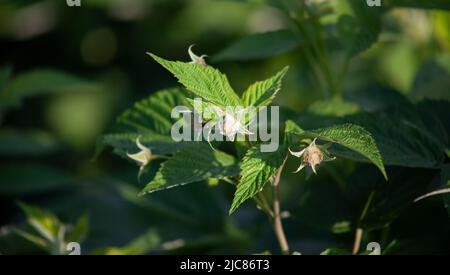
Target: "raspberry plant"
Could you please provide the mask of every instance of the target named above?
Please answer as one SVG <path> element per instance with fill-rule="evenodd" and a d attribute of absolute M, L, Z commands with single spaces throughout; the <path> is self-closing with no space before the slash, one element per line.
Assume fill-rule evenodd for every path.
<path fill-rule="evenodd" d="M 283 252 L 290 253 L 282 227 L 280 213 L 279 189 L 282 181 L 281 173 L 291 147 L 299 147 L 309 144 L 303 156 L 302 164 L 312 168 L 316 173 L 316 165 L 322 165 L 323 154 L 330 154 L 326 148 L 337 146 L 345 150 L 332 152 L 333 155 L 346 158 L 353 152 L 358 160 L 371 162 L 376 166 L 387 180 L 387 176 L 380 153 L 371 134 L 362 127 L 354 124 L 338 124 L 330 127 L 305 130 L 291 119 L 281 123 L 284 129 L 282 142 L 276 152 L 264 152 L 260 151 L 261 140 L 254 143 L 233 141 L 236 148 L 235 153 L 213 148 L 203 142 L 189 141 L 177 142 L 173 141 L 170 134 L 174 121 L 170 119 L 172 109 L 180 105 L 193 107 L 192 103 L 195 96 L 200 97 L 208 105 L 220 108 L 243 106 L 247 107 L 251 106 L 260 109 L 268 106 L 281 89 L 282 80 L 288 69 L 287 67 L 266 80 L 255 82 L 240 97 L 232 88 L 226 76 L 218 70 L 203 62 L 190 62 L 172 61 L 150 54 L 152 58 L 173 74 L 184 87 L 166 89 L 158 92 L 143 101 L 137 102 L 133 108 L 126 111 L 117 119 L 116 132 L 103 136 L 103 143 L 112 146 L 115 152 L 122 156 L 137 160 L 142 169 L 151 164 L 151 151 L 167 159 L 161 165 L 156 174 L 141 192 L 141 195 L 182 185 L 214 179 L 221 180 L 235 185 L 236 189 L 229 211 L 231 215 L 240 205 L 249 199 L 253 199 L 258 207 L 264 210 L 274 222 L 275 230 Z M 268 182 L 272 186 L 274 195 L 272 200 L 273 207 L 269 207 L 268 200 L 261 191 L 268 186 Z M 218 121 L 226 119 L 226 115 L 219 116 Z M 309 156 L 316 159 L 312 162 L 305 159 Z M 310 147 L 314 146 L 315 152 L 310 153 Z M 321 142 L 324 147 L 314 145 Z M 206 120 L 212 119 L 207 115 Z M 141 150 L 133 154 L 128 153 Z"/>
<path fill-rule="evenodd" d="M 311 1 L 280 1 L 271 4 L 281 11 L 291 24 L 285 29 L 247 36 L 228 46 L 210 59 L 205 55 L 196 55 L 191 45 L 188 50 L 190 62 L 170 61 L 153 54 L 148 55 L 166 69 L 177 79 L 181 86 L 158 91 L 141 101 L 118 117 L 114 130 L 102 137 L 102 144 L 113 148 L 114 152 L 128 160 L 135 160 L 140 167 L 140 175 L 153 166 L 160 166 L 154 174 L 148 173 L 149 179 L 140 194 L 144 195 L 166 189 L 193 183 L 208 182 L 211 186 L 221 182 L 233 185 L 234 196 L 229 198 L 229 215 L 233 214 L 244 203 L 249 201 L 266 214 L 272 224 L 282 252 L 286 254 L 291 253 L 282 222 L 282 206 L 280 190 L 287 175 L 286 162 L 296 162 L 297 177 L 319 177 L 327 169 L 328 161 L 347 159 L 351 161 L 374 164 L 379 174 L 355 182 L 369 189 L 358 218 L 351 224 L 345 222 L 333 224 L 333 232 L 355 232 L 352 254 L 359 252 L 363 235 L 378 230 L 385 232 L 396 219 L 413 201 L 449 192 L 448 188 L 440 188 L 428 194 L 423 186 L 411 189 L 406 187 L 398 174 L 394 174 L 394 185 L 390 185 L 385 166 L 433 170 L 441 174 L 441 187 L 448 184 L 448 168 L 445 164 L 449 154 L 448 102 L 427 100 L 413 102 L 399 94 L 382 90 L 382 101 L 367 92 L 349 101 L 344 94 L 343 78 L 348 74 L 351 61 L 378 41 L 382 30 L 382 17 L 391 10 L 399 7 L 434 8 L 448 9 L 445 3 L 424 4 L 413 1 L 386 1 L 382 7 L 370 8 L 362 1 L 351 1 L 347 2 L 353 14 L 341 15 L 334 25 L 325 25 L 322 18 L 333 13 L 326 3 Z M 295 93 L 281 86 L 288 71 L 288 65 L 305 62 L 313 77 L 315 91 L 322 96 L 301 113 L 285 112 L 273 128 L 281 138 L 276 152 L 265 152 L 260 148 L 267 144 L 266 140 L 249 138 L 262 126 L 258 123 L 253 130 L 248 128 L 257 113 L 273 107 L 273 101 L 279 93 Z M 255 82 L 241 93 L 236 93 L 225 75 L 216 68 L 217 62 L 263 59 L 277 54 L 298 51 L 300 57 L 266 79 Z M 201 127 L 218 126 L 219 132 L 228 141 L 217 142 L 208 140 L 175 142 L 171 137 L 171 128 L 177 121 L 171 115 L 175 106 L 186 106 L 185 112 L 194 116 L 199 109 L 203 110 L 200 114 Z M 334 68 L 329 60 L 336 50 L 342 55 L 342 68 Z M 237 107 L 256 110 L 242 117 L 235 111 Z M 341 188 L 335 195 L 342 196 L 343 181 L 328 171 Z M 340 250 L 328 249 L 323 254 L 344 253 Z M 325 199 L 315 208 L 329 205 Z M 243 135 L 245 140 L 234 140 L 236 135 Z M 396 245 L 393 240 L 384 252 Z M 448 198 L 444 198 L 444 205 L 448 206 Z"/>

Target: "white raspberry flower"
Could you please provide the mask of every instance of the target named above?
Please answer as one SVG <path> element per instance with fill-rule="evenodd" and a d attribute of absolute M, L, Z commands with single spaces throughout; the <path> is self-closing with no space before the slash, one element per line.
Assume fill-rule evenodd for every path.
<path fill-rule="evenodd" d="M 136 138 L 136 145 L 141 151 L 138 152 L 134 154 L 129 154 L 127 151 L 127 156 L 132 159 L 136 161 L 140 167 L 140 169 L 139 173 L 143 172 L 144 167 L 147 166 L 154 157 L 151 150 L 147 147 L 141 144 L 139 138 L 140 137 Z"/>
<path fill-rule="evenodd" d="M 251 123 L 245 124 L 242 122 L 246 110 L 244 109 L 234 112 L 224 111 L 220 108 L 216 106 L 212 106 L 216 115 L 220 118 L 217 124 L 220 134 L 227 137 L 227 140 L 234 141 L 237 134 L 249 135 L 254 134 L 248 130 L 248 125 Z"/>

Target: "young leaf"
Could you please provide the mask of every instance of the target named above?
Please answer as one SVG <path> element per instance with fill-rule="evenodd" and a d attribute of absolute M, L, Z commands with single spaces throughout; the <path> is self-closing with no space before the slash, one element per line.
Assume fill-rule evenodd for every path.
<path fill-rule="evenodd" d="M 387 181 L 387 175 L 383 163 L 382 158 L 378 149 L 375 141 L 370 133 L 360 126 L 351 124 L 344 124 L 323 129 L 312 132 L 316 134 L 316 136 L 321 139 L 330 141 L 341 145 L 347 148 L 360 154 L 365 157 L 378 167 L 381 172 Z"/>
<path fill-rule="evenodd" d="M 146 232 L 130 242 L 123 247 L 109 247 L 101 249 L 96 250 L 92 253 L 95 255 L 134 255 L 145 254 L 156 248 L 160 245 L 161 241 L 160 236 L 157 231 L 153 227 Z"/>
<path fill-rule="evenodd" d="M 150 56 L 173 74 L 188 90 L 201 97 L 205 100 L 220 106 L 237 106 L 241 105 L 241 101 L 231 87 L 227 79 L 227 77 L 218 70 L 211 67 L 177 61 L 168 61 L 153 54 L 149 53 Z"/>
<path fill-rule="evenodd" d="M 57 237 L 60 225 L 60 222 L 56 216 L 49 212 L 44 211 L 39 208 L 30 205 L 23 202 L 18 202 L 18 204 L 22 209 L 25 213 L 28 223 L 35 228 L 40 235 L 46 239 L 51 242 L 55 240 Z"/>
<path fill-rule="evenodd" d="M 301 132 L 294 122 L 288 121 L 286 124 L 288 128 L 286 135 L 292 140 L 297 141 L 303 138 L 319 138 L 325 141 L 329 141 L 343 146 L 357 153 L 370 161 L 377 166 L 385 178 L 387 179 L 387 177 L 380 153 L 378 149 L 375 141 L 370 133 L 360 126 L 351 124 L 344 124 L 321 129 Z M 297 137 L 297 140 L 293 139 L 293 135 Z M 347 157 L 349 155 L 343 155 Z"/>
<path fill-rule="evenodd" d="M 195 144 L 198 146 L 192 146 L 180 151 L 168 160 L 162 164 L 154 179 L 142 190 L 141 195 L 185 184 L 206 180 L 210 178 L 221 178 L 238 175 L 238 167 L 233 156 L 227 154 L 216 150 L 212 150 L 207 144 Z"/>
<path fill-rule="evenodd" d="M 88 213 L 86 213 L 81 216 L 80 216 L 72 229 L 69 234 L 67 238 L 67 241 L 72 242 L 82 242 L 86 237 L 88 233 L 89 229 L 89 217 Z"/>
<path fill-rule="evenodd" d="M 283 153 L 285 150 L 280 149 L 274 153 L 266 153 L 260 152 L 260 147 L 254 147 L 249 149 L 244 157 L 241 165 L 240 180 L 237 186 L 237 190 L 235 191 L 234 198 L 229 213 L 232 214 L 241 204 L 261 191 L 265 185 L 276 172 L 283 162 Z"/>
<path fill-rule="evenodd" d="M 269 105 L 274 98 L 281 87 L 281 83 L 284 76 L 288 72 L 289 67 L 285 67 L 276 74 L 270 78 L 265 80 L 256 82 L 248 87 L 246 91 L 242 94 L 242 100 L 245 106 L 253 106 L 257 108 L 262 107 Z"/>
<path fill-rule="evenodd" d="M 238 40 L 220 52 L 213 56 L 213 61 L 240 60 L 262 59 L 293 50 L 301 44 L 301 41 L 296 37 L 294 33 L 289 30 L 280 30 L 271 32 L 253 34 L 242 38 Z"/>

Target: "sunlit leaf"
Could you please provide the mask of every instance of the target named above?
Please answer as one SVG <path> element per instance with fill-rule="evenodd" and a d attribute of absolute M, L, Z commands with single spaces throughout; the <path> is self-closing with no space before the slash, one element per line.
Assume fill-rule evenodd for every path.
<path fill-rule="evenodd" d="M 265 80 L 256 82 L 247 88 L 247 89 L 242 96 L 242 100 L 245 106 L 253 106 L 257 108 L 266 106 L 270 104 L 274 98 L 281 87 L 281 82 L 285 74 L 287 73 L 288 67 L 285 67 L 279 72 L 270 78 Z"/>
<path fill-rule="evenodd" d="M 145 99 L 139 101 L 131 108 L 125 111 L 119 116 L 115 125 L 110 133 L 105 135 L 101 138 L 97 147 L 97 154 L 101 152 L 105 146 L 111 146 L 117 154 L 126 157 L 126 153 L 136 151 L 136 140 L 139 136 L 141 143 L 151 149 L 155 154 L 170 154 L 190 144 L 182 142 L 175 142 L 171 137 L 171 127 L 181 118 L 172 118 L 172 109 L 178 106 L 186 106 L 187 109 L 190 105 L 186 97 L 187 93 L 184 89 L 178 88 L 172 88 L 159 91 Z"/>
<path fill-rule="evenodd" d="M 361 126 L 350 124 L 345 124 L 333 126 L 327 128 L 312 130 L 301 132 L 299 127 L 294 127 L 295 123 L 291 121 L 286 124 L 290 125 L 287 131 L 286 135 L 291 136 L 297 136 L 300 141 L 303 138 L 318 138 L 324 141 L 332 142 L 342 146 L 354 152 L 373 163 L 379 169 L 387 180 L 387 177 L 382 158 L 378 149 L 377 144 L 371 134 Z M 339 152 L 333 151 L 336 153 L 340 155 Z"/>
<path fill-rule="evenodd" d="M 86 213 L 81 216 L 80 216 L 75 224 L 71 229 L 69 233 L 67 238 L 68 242 L 80 242 L 84 241 L 88 234 L 89 228 L 89 215 Z"/>
<path fill-rule="evenodd" d="M 25 213 L 28 222 L 40 235 L 46 239 L 51 242 L 55 241 L 58 235 L 58 232 L 61 224 L 57 217 L 51 213 L 30 205 L 23 202 L 18 202 L 18 204 L 22 209 Z"/>
<path fill-rule="evenodd" d="M 219 178 L 234 176 L 238 174 L 238 167 L 233 156 L 227 154 L 216 150 L 211 149 L 207 144 L 198 144 L 198 146 L 186 148 L 178 152 L 168 160 L 162 164 L 154 179 L 142 190 L 141 194 L 149 193 L 160 190 L 195 182 L 206 180 L 210 178 Z"/>
<path fill-rule="evenodd" d="M 138 237 L 122 247 L 109 247 L 101 249 L 98 249 L 93 252 L 94 255 L 140 255 L 145 254 L 149 252 L 159 246 L 161 241 L 159 235 L 155 229 L 149 229 L 148 231 Z"/>
<path fill-rule="evenodd" d="M 283 149 L 273 153 L 261 152 L 259 147 L 255 147 L 248 150 L 241 165 L 240 180 L 237 186 L 237 189 L 234 195 L 233 201 L 229 212 L 232 214 L 241 204 L 261 191 L 265 185 L 276 172 L 283 162 Z"/>
<path fill-rule="evenodd" d="M 178 61 L 169 61 L 152 54 L 148 54 L 154 59 L 173 74 L 179 81 L 182 84 L 190 91 L 208 101 L 220 106 L 237 106 L 241 105 L 241 101 L 231 87 L 226 76 L 219 71 L 210 66 L 203 66 L 203 65 L 187 63 Z"/>

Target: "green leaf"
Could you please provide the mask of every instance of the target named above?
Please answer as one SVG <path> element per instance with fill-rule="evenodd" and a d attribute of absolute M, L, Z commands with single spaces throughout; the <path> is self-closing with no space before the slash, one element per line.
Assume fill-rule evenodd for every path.
<path fill-rule="evenodd" d="M 387 175 L 383 163 L 382 158 L 378 149 L 375 141 L 371 134 L 362 127 L 357 125 L 349 124 L 345 124 L 314 131 L 320 139 L 330 141 L 341 145 L 347 148 L 360 154 L 369 160 L 378 167 L 381 172 L 387 181 Z"/>
<path fill-rule="evenodd" d="M 192 146 L 188 148 L 181 150 L 168 160 L 162 164 L 154 179 L 142 190 L 141 195 L 190 183 L 202 181 L 211 178 L 222 178 L 238 175 L 238 167 L 234 158 L 234 157 L 223 152 L 211 149 L 207 144 L 199 144 L 196 146 Z"/>
<path fill-rule="evenodd" d="M 343 116 L 353 114 L 357 112 L 359 108 L 356 104 L 346 101 L 337 97 L 330 100 L 317 101 L 312 104 L 308 107 L 308 112 L 316 115 L 331 116 Z"/>
<path fill-rule="evenodd" d="M 450 95 L 448 92 L 448 88 L 450 85 L 450 70 L 446 69 L 445 67 L 438 63 L 438 60 L 434 60 L 427 62 L 420 68 L 416 74 L 413 85 L 411 93 L 412 96 L 417 99 L 421 99 L 425 98 L 432 99 L 443 99 L 450 100 Z"/>
<path fill-rule="evenodd" d="M 397 91 L 392 89 L 377 85 L 371 84 L 373 85 L 366 85 L 358 89 L 351 91 L 346 91 L 344 97 L 349 101 L 356 104 L 361 111 L 371 112 L 388 108 L 393 106 L 400 105 L 406 106 L 410 104 L 408 100 L 404 95 Z M 351 113 L 347 114 L 350 115 Z"/>
<path fill-rule="evenodd" d="M 50 192 L 59 191 L 73 187 L 73 180 L 70 175 L 54 167 L 43 164 L 35 163 L 7 163 L 0 166 L 0 195 L 13 196 L 36 194 L 44 194 Z"/>
<path fill-rule="evenodd" d="M 338 39 L 351 57 L 358 54 L 369 48 L 372 44 L 376 42 L 381 31 L 382 27 L 381 15 L 383 14 L 384 8 L 374 8 L 367 5 L 365 1 L 351 1 L 351 6 L 353 10 L 353 15 L 344 14 L 340 17 L 336 25 L 336 32 Z"/>
<path fill-rule="evenodd" d="M 88 213 L 86 213 L 81 216 L 80 216 L 72 229 L 68 235 L 67 240 L 69 242 L 82 242 L 86 237 L 88 233 L 89 229 L 89 217 Z"/>
<path fill-rule="evenodd" d="M 199 101 L 191 99 L 187 98 L 189 99 L 187 99 L 194 109 L 198 111 L 202 110 L 202 115 L 203 119 L 208 121 L 210 120 L 214 120 L 219 118 L 214 109 L 213 108 L 214 104 L 204 101 Z"/>
<path fill-rule="evenodd" d="M 333 248 L 329 248 L 320 253 L 320 255 L 352 255 L 351 251 L 347 249 Z"/>
<path fill-rule="evenodd" d="M 105 146 L 111 146 L 114 153 L 120 156 L 128 159 L 126 154 L 137 150 L 136 139 L 139 137 L 141 143 L 152 150 L 152 153 L 159 155 L 166 155 L 171 154 L 181 149 L 192 145 L 192 142 L 174 142 L 170 136 L 164 136 L 156 134 L 150 133 L 145 134 L 133 133 L 120 133 L 116 134 L 108 134 L 103 136 L 100 143 L 97 148 L 96 157 L 103 150 Z"/>
<path fill-rule="evenodd" d="M 11 129 L 4 129 L 0 131 L 0 156 L 12 156 L 16 157 L 21 156 L 42 156 L 50 154 L 60 149 L 60 145 L 55 138 L 50 134 L 46 132 L 35 130 L 18 131 Z"/>
<path fill-rule="evenodd" d="M 41 249 L 45 251 L 48 251 L 49 243 L 48 241 L 41 237 L 33 234 L 31 234 L 18 228 L 14 228 L 11 230 L 19 236 L 32 243 Z"/>
<path fill-rule="evenodd" d="M 20 106 L 21 101 L 25 98 L 49 93 L 64 92 L 75 86 L 86 85 L 89 83 L 82 79 L 67 73 L 50 69 L 38 69 L 31 71 L 19 75 L 13 78 L 7 83 L 2 91 L 0 91 L 0 106 L 13 107 Z"/>
<path fill-rule="evenodd" d="M 427 1 L 421 0 L 384 0 L 383 4 L 392 7 L 407 7 L 411 8 L 432 9 L 439 9 L 450 10 L 450 3 L 446 0 L 425 0 Z"/>
<path fill-rule="evenodd" d="M 31 226 L 38 231 L 40 235 L 49 241 L 52 242 L 57 239 L 59 228 L 61 224 L 57 217 L 52 214 L 52 213 L 44 211 L 39 208 L 32 206 L 23 202 L 18 202 L 18 205 L 21 207 L 25 214 L 28 222 Z"/>
<path fill-rule="evenodd" d="M 241 101 L 231 87 L 226 76 L 218 70 L 213 68 L 210 66 L 206 66 L 176 61 L 169 61 L 149 53 L 150 56 L 173 74 L 178 80 L 182 84 L 190 91 L 199 96 L 205 100 L 220 106 L 237 106 L 241 105 Z"/>
<path fill-rule="evenodd" d="M 261 191 L 265 185 L 276 172 L 282 164 L 285 150 L 280 148 L 277 152 L 271 153 L 265 153 L 261 152 L 259 146 L 249 149 L 244 157 L 241 165 L 240 180 L 237 186 L 229 213 L 232 214 L 241 204 Z"/>
<path fill-rule="evenodd" d="M 418 103 L 415 110 L 418 113 L 425 113 L 430 115 L 428 116 L 422 116 L 422 122 L 421 124 L 424 129 L 432 133 L 436 140 L 437 138 L 447 150 L 450 148 L 450 124 L 447 122 L 450 121 L 450 101 L 438 100 L 425 100 Z M 444 130 L 444 133 L 441 131 Z"/>
<path fill-rule="evenodd" d="M 301 138 L 300 138 L 302 134 L 304 134 L 305 131 L 301 128 L 294 122 L 290 120 L 287 120 L 285 124 L 285 138 L 286 142 L 288 145 L 292 145 L 299 142 Z"/>
<path fill-rule="evenodd" d="M 109 247 L 102 249 L 95 250 L 93 253 L 95 255 L 132 255 L 145 254 L 149 252 L 159 246 L 161 242 L 160 237 L 156 230 L 152 228 L 123 247 Z"/>
<path fill-rule="evenodd" d="M 248 87 L 246 91 L 242 94 L 242 100 L 245 106 L 253 106 L 257 108 L 263 107 L 269 105 L 275 97 L 277 93 L 280 89 L 282 80 L 290 67 L 284 67 L 283 69 L 270 78 L 265 80 L 256 82 Z"/>
<path fill-rule="evenodd" d="M 290 121 L 286 124 L 290 126 L 286 135 L 294 136 L 297 135 L 297 140 L 304 138 L 318 138 L 322 140 L 332 142 L 338 144 L 355 152 L 367 159 L 371 162 L 376 165 L 386 179 L 387 177 L 381 156 L 374 139 L 370 133 L 362 127 L 354 124 L 344 124 L 321 129 L 299 132 L 299 126 L 295 127 L 295 122 Z M 294 129 L 297 129 L 297 134 L 295 133 Z M 342 155 L 340 156 L 348 157 L 348 155 Z M 335 151 L 333 152 L 338 154 L 340 153 Z"/>
<path fill-rule="evenodd" d="M 3 88 L 4 88 L 8 81 L 12 73 L 12 68 L 7 66 L 5 67 L 1 67 L 0 70 L 0 93 L 2 93 Z"/>
<path fill-rule="evenodd" d="M 118 118 L 115 126 L 116 132 L 125 132 L 154 133 L 162 135 L 170 135 L 172 125 L 178 120 L 171 118 L 172 109 L 178 106 L 190 106 L 186 98 L 188 95 L 187 91 L 181 88 L 170 88 L 158 91 L 147 98 L 136 102 L 133 107 L 123 112 Z"/>
<path fill-rule="evenodd" d="M 141 143 L 151 149 L 156 154 L 170 154 L 189 145 L 189 142 L 175 142 L 171 137 L 171 128 L 181 117 L 177 119 L 171 117 L 172 109 L 177 106 L 191 106 L 187 99 L 187 91 L 180 88 L 172 88 L 159 91 L 149 97 L 138 102 L 131 108 L 122 113 L 118 118 L 116 123 L 113 128 L 112 133 L 104 135 L 99 141 L 96 154 L 97 155 L 107 146 L 113 147 L 115 153 L 126 158 L 126 153 L 136 150 L 136 138 L 140 137 Z"/>
<path fill-rule="evenodd" d="M 438 118 L 424 110 L 417 109 L 411 106 L 404 108 L 394 108 L 374 113 L 363 113 L 342 119 L 341 122 L 347 122 L 363 126 L 366 129 L 373 135 L 379 148 L 385 164 L 410 167 L 438 168 L 443 161 L 443 151 L 448 138 L 444 128 Z"/>
<path fill-rule="evenodd" d="M 384 164 L 388 165 L 408 167 L 439 168 L 444 161 L 444 150 L 449 147 L 449 142 L 450 127 L 447 122 L 450 117 L 450 103 L 443 101 L 425 101 L 416 105 L 408 104 L 388 108 L 371 113 L 360 113 L 342 118 L 318 117 L 303 116 L 297 121 L 306 129 L 310 129 L 314 127 L 329 127 L 327 126 L 349 123 L 359 125 L 363 127 L 372 134 L 380 151 Z M 342 156 L 347 155 L 348 158 L 354 159 L 362 161 L 361 156 L 350 151 L 339 148 L 331 148 L 334 152 Z"/>
<path fill-rule="evenodd" d="M 212 60 L 216 62 L 231 60 L 243 60 L 262 59 L 293 50 L 301 44 L 301 41 L 289 30 L 280 30 L 271 32 L 253 34 L 242 38 L 229 46 L 215 55 L 214 55 Z"/>

